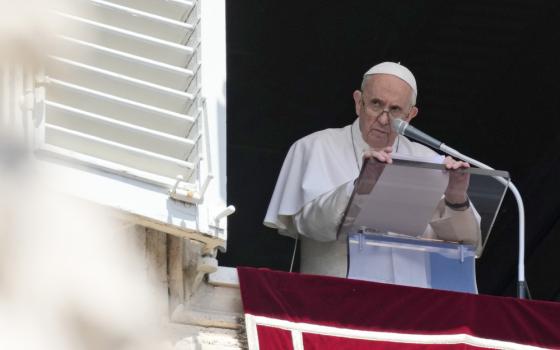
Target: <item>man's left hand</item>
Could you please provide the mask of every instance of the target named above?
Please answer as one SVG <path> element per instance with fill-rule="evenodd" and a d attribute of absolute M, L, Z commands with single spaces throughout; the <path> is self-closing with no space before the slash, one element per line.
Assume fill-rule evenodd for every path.
<path fill-rule="evenodd" d="M 447 188 L 445 192 L 445 198 L 447 202 L 455 204 L 467 202 L 467 190 L 469 186 L 470 174 L 463 172 L 457 171 L 457 169 L 465 168 L 469 168 L 470 164 L 463 161 L 459 161 L 455 160 L 448 155 L 444 160 L 444 164 L 446 169 L 451 170 L 449 173 L 449 182 Z"/>

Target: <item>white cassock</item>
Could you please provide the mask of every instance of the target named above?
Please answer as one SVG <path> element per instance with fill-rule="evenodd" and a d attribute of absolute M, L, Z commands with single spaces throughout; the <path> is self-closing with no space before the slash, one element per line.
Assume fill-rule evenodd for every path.
<path fill-rule="evenodd" d="M 364 151 L 370 148 L 363 140 L 359 128 L 358 118 L 354 123 L 345 127 L 322 130 L 309 135 L 295 142 L 290 149 L 283 164 L 264 222 L 266 226 L 277 229 L 280 233 L 294 238 L 301 234 L 301 258 L 300 271 L 304 273 L 346 277 L 347 269 L 347 246 L 346 237 L 336 237 L 336 233 L 353 189 L 353 182 L 358 177 Z M 475 245 L 480 251 L 481 243 L 479 223 L 481 217 L 471 208 L 460 212 L 446 207 L 442 199 L 438 205 L 430 223 L 422 236 L 428 238 L 436 238 L 453 241 L 461 241 Z M 437 156 L 435 152 L 424 146 L 399 135 L 393 146 L 393 153 L 417 156 Z"/>

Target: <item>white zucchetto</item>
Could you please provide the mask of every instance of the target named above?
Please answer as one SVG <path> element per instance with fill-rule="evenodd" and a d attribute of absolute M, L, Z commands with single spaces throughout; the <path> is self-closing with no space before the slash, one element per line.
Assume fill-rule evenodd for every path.
<path fill-rule="evenodd" d="M 403 66 L 397 63 L 391 62 L 384 62 L 374 66 L 367 71 L 364 75 L 364 77 L 375 74 L 388 74 L 393 75 L 401 79 L 407 83 L 412 89 L 415 95 L 417 95 L 417 85 L 414 76 L 410 70 Z"/>

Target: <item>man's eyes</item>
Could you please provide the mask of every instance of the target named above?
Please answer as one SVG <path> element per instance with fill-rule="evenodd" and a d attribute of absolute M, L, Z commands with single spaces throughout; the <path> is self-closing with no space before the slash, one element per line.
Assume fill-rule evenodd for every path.
<path fill-rule="evenodd" d="M 372 108 L 376 110 L 380 110 L 385 108 L 385 104 L 383 101 L 376 99 L 372 99 L 370 102 L 371 109 Z M 389 110 L 391 113 L 400 113 L 402 112 L 402 108 L 398 106 L 391 106 L 390 105 Z"/>

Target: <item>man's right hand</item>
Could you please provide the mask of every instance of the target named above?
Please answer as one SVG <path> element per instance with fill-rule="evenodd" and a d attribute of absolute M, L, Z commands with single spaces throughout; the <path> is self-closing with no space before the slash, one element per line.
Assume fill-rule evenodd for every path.
<path fill-rule="evenodd" d="M 378 150 L 374 149 L 370 149 L 365 151 L 364 150 L 363 159 L 369 158 L 373 158 L 380 162 L 391 164 L 392 162 L 392 146 L 388 146 Z"/>
<path fill-rule="evenodd" d="M 370 161 L 366 163 L 363 175 L 360 182 L 358 184 L 357 190 L 358 194 L 367 194 L 371 192 L 382 172 L 386 164 L 391 164 L 392 162 L 391 152 L 393 147 L 389 146 L 379 150 L 371 149 L 364 152 L 363 157 L 364 160 L 370 158 L 377 160 L 375 161 Z"/>

